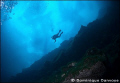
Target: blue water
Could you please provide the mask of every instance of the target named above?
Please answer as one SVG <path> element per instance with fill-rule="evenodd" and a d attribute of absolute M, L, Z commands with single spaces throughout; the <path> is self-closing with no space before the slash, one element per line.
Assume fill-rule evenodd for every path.
<path fill-rule="evenodd" d="M 22 69 L 28 67 L 32 64 L 37 60 L 38 60 L 43 56 L 56 48 L 58 48 L 63 41 L 75 36 L 78 32 L 80 30 L 80 26 L 82 25 L 87 26 L 87 24 L 97 19 L 98 18 L 99 10 L 102 8 L 106 7 L 107 3 L 108 2 L 100 1 L 18 1 L 18 4 L 14 6 L 11 13 L 8 12 L 7 15 L 12 19 L 8 19 L 2 22 L 1 29 L 1 71 L 2 81 L 7 81 L 7 79 L 11 78 L 9 77 L 15 75 L 18 73 L 22 72 Z M 55 41 L 50 38 L 55 34 L 57 34 L 60 29 L 64 32 L 63 33 L 60 38 L 57 39 L 55 44 L 54 42 Z M 2 15 L 1 19 L 2 19 L 6 18 L 4 14 L 5 13 L 6 15 L 6 12 L 0 14 Z M 8 3 L 10 2 L 5 2 Z"/>

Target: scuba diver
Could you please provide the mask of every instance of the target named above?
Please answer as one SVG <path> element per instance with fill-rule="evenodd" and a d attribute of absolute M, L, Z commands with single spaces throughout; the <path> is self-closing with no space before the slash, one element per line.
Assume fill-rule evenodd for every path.
<path fill-rule="evenodd" d="M 60 32 L 61 32 L 61 30 L 59 30 L 58 34 L 53 35 L 51 38 L 54 40 L 55 40 L 54 44 L 56 42 L 56 38 L 59 38 L 63 32 L 59 35 Z M 59 35 L 59 36 L 58 35 Z"/>

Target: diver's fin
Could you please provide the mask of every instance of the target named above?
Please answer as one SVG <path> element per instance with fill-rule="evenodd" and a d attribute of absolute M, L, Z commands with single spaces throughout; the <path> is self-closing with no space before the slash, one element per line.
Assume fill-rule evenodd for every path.
<path fill-rule="evenodd" d="M 61 32 L 61 30 L 58 31 Z"/>

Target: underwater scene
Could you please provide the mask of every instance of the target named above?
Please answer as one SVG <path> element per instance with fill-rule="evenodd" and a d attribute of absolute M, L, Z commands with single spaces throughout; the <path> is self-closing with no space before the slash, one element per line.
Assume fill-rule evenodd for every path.
<path fill-rule="evenodd" d="M 96 82 L 97 83 L 102 82 L 111 83 L 119 83 L 120 77 L 120 32 L 120 9 L 119 5 L 120 5 L 119 1 L 102 1 L 88 0 L 90 1 L 84 0 L 74 0 L 76 1 L 70 0 L 35 0 L 37 1 L 31 0 L 0 0 L 0 33 L 1 41 L 0 39 L 1 44 L 0 53 L 1 53 L 0 58 L 0 82 L 21 83 L 28 82 L 28 83 L 32 82 L 45 83 L 92 83 Z"/>

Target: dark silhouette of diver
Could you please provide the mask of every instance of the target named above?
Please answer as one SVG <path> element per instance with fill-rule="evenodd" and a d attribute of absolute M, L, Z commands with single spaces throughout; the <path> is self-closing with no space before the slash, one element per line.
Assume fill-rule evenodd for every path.
<path fill-rule="evenodd" d="M 56 42 L 56 38 L 58 38 L 61 37 L 61 35 L 63 32 L 61 32 L 61 30 L 59 30 L 59 32 L 51 37 L 53 40 L 55 40 L 54 44 Z M 62 33 L 59 35 L 60 32 Z M 59 36 L 58 35 L 59 35 Z"/>

